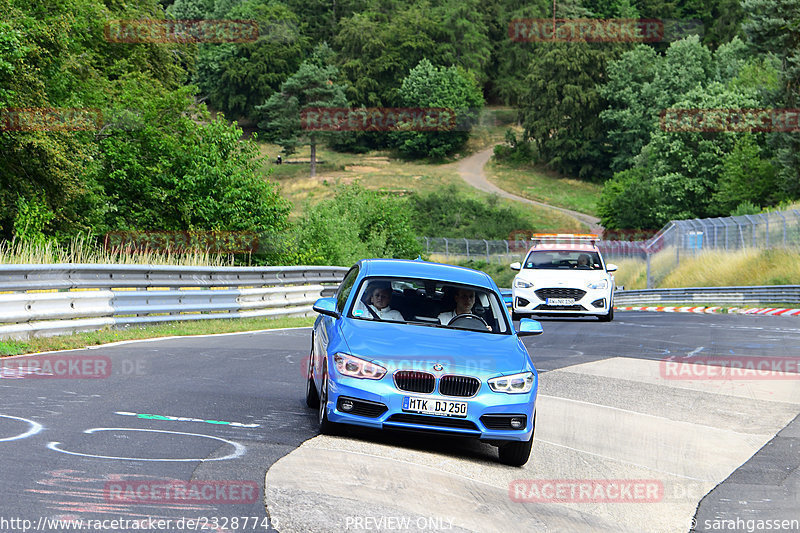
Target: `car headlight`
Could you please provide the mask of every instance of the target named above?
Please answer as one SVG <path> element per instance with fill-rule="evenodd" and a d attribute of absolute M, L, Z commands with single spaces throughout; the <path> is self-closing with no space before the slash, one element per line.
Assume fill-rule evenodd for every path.
<path fill-rule="evenodd" d="M 489 387 L 495 392 L 508 393 L 526 393 L 530 392 L 535 382 L 535 376 L 533 372 L 525 372 L 517 374 L 493 378 L 488 380 Z"/>
<path fill-rule="evenodd" d="M 591 282 L 586 285 L 590 289 L 606 289 L 608 286 L 608 281 L 606 280 L 599 280 L 601 281 Z"/>
<path fill-rule="evenodd" d="M 525 281 L 521 279 L 517 278 L 514 282 L 514 286 L 518 288 L 528 288 L 533 287 L 533 284 Z"/>
<path fill-rule="evenodd" d="M 368 379 L 379 380 L 385 375 L 387 370 L 384 367 L 345 353 L 335 353 L 334 360 L 337 371 L 341 374 L 345 376 L 363 379 Z"/>

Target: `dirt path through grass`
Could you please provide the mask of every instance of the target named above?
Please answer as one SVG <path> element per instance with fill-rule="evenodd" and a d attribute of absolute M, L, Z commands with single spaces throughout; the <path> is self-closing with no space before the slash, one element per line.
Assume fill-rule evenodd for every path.
<path fill-rule="evenodd" d="M 488 181 L 484 172 L 484 167 L 493 154 L 493 147 L 478 152 L 462 160 L 458 165 L 459 175 L 470 185 L 482 191 L 495 194 L 502 197 L 516 201 L 535 205 L 555 210 L 563 213 L 579 222 L 590 226 L 590 231 L 601 235 L 603 230 L 599 223 L 599 218 L 572 210 L 528 199 L 508 192 Z"/>

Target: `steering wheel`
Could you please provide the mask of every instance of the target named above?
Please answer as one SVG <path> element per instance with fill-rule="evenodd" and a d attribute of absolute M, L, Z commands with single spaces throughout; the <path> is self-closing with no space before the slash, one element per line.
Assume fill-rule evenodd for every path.
<path fill-rule="evenodd" d="M 477 315 L 470 313 L 466 313 L 464 314 L 456 315 L 446 324 L 449 326 L 455 325 L 455 326 L 478 331 L 486 330 L 490 330 L 489 326 L 483 318 Z M 456 323 L 463 320 L 463 324 L 458 324 Z"/>

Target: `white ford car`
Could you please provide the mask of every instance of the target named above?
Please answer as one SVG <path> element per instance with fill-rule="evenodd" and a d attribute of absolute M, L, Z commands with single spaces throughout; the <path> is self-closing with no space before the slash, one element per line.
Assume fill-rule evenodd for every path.
<path fill-rule="evenodd" d="M 534 244 L 527 254 L 523 263 L 515 262 L 509 267 L 520 272 L 514 278 L 512 290 L 512 315 L 515 320 L 532 315 L 585 315 L 596 316 L 602 321 L 613 321 L 613 301 L 614 279 L 612 273 L 618 269 L 614 264 L 605 264 L 596 242 L 599 236 L 588 234 L 539 234 L 533 236 Z"/>

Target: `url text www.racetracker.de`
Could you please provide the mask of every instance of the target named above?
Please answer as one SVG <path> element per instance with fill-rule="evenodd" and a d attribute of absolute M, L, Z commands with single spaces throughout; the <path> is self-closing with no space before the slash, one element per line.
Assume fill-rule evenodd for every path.
<path fill-rule="evenodd" d="M 84 519 L 60 517 L 40 517 L 36 520 L 0 517 L 0 531 L 9 532 L 17 532 L 40 531 L 44 532 L 59 531 L 82 531 L 91 532 L 124 531 L 218 531 L 222 530 L 245 531 L 266 531 L 270 529 L 269 518 L 252 516 L 232 517 L 201 516 L 192 518 L 166 518 L 154 517 L 140 518 Z"/>

